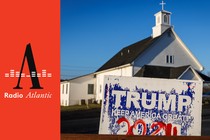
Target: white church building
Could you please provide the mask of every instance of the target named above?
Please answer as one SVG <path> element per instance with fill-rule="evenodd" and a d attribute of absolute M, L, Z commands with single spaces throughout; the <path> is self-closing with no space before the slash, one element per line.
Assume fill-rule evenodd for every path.
<path fill-rule="evenodd" d="M 104 77 L 106 75 L 138 77 L 164 78 L 171 79 L 199 80 L 203 81 L 205 76 L 200 72 L 204 69 L 201 64 L 175 32 L 173 27 L 171 24 L 171 12 L 165 11 L 163 7 L 162 10 L 155 14 L 155 25 L 152 29 L 152 35 L 142 40 L 123 48 L 110 59 L 95 72 L 88 75 L 83 76 L 61 82 L 60 89 L 60 98 L 62 106 L 77 105 L 75 104 L 89 103 L 95 101 L 99 103 L 102 99 L 103 91 L 102 89 Z"/>

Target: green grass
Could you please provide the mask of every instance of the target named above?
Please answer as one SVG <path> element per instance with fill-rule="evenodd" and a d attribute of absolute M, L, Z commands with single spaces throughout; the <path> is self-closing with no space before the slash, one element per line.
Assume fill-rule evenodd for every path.
<path fill-rule="evenodd" d="M 81 105 L 67 106 L 61 106 L 61 111 L 69 111 L 84 110 L 93 109 L 97 109 L 101 108 L 101 105 L 99 104 L 89 104 L 88 106 L 86 105 Z"/>

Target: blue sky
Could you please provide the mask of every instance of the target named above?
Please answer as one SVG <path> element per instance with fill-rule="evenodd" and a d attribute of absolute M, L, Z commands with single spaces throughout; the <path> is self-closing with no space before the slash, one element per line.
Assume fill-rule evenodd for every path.
<path fill-rule="evenodd" d="M 162 0 L 61 0 L 61 78 L 71 78 L 96 71 L 100 67 L 121 49 L 127 46 L 143 39 L 151 35 L 153 26 L 155 25 L 155 21 L 154 14 L 161 10 L 161 6 L 159 4 Z M 209 45 L 210 37 L 210 0 L 165 0 L 165 10 L 172 12 L 171 21 L 175 31 L 191 51 L 197 58 L 205 68 L 204 73 L 210 72 L 210 43 Z"/>

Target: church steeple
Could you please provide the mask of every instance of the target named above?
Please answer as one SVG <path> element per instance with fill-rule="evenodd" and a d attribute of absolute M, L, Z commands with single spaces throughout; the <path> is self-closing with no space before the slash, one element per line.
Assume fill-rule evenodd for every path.
<path fill-rule="evenodd" d="M 155 26 L 151 29 L 153 30 L 152 37 L 154 38 L 160 35 L 166 30 L 171 27 L 171 12 L 166 11 L 164 10 L 164 6 L 165 4 L 163 0 L 162 1 L 162 3 L 160 3 L 162 6 L 162 10 L 157 13 L 153 16 L 155 16 Z"/>

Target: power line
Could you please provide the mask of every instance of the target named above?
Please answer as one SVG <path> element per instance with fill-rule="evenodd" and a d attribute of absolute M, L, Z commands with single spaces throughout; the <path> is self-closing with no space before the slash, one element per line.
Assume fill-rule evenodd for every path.
<path fill-rule="evenodd" d="M 61 79 L 70 79 L 84 75 L 95 72 L 98 68 L 97 67 L 87 66 L 79 66 L 66 64 L 62 64 L 61 67 L 61 75 L 60 73 Z"/>
<path fill-rule="evenodd" d="M 62 67 L 60 68 L 64 67 L 73 68 L 79 68 L 92 69 L 97 69 L 99 67 L 87 66 L 83 66 L 69 65 L 64 64 L 60 66 Z"/>

